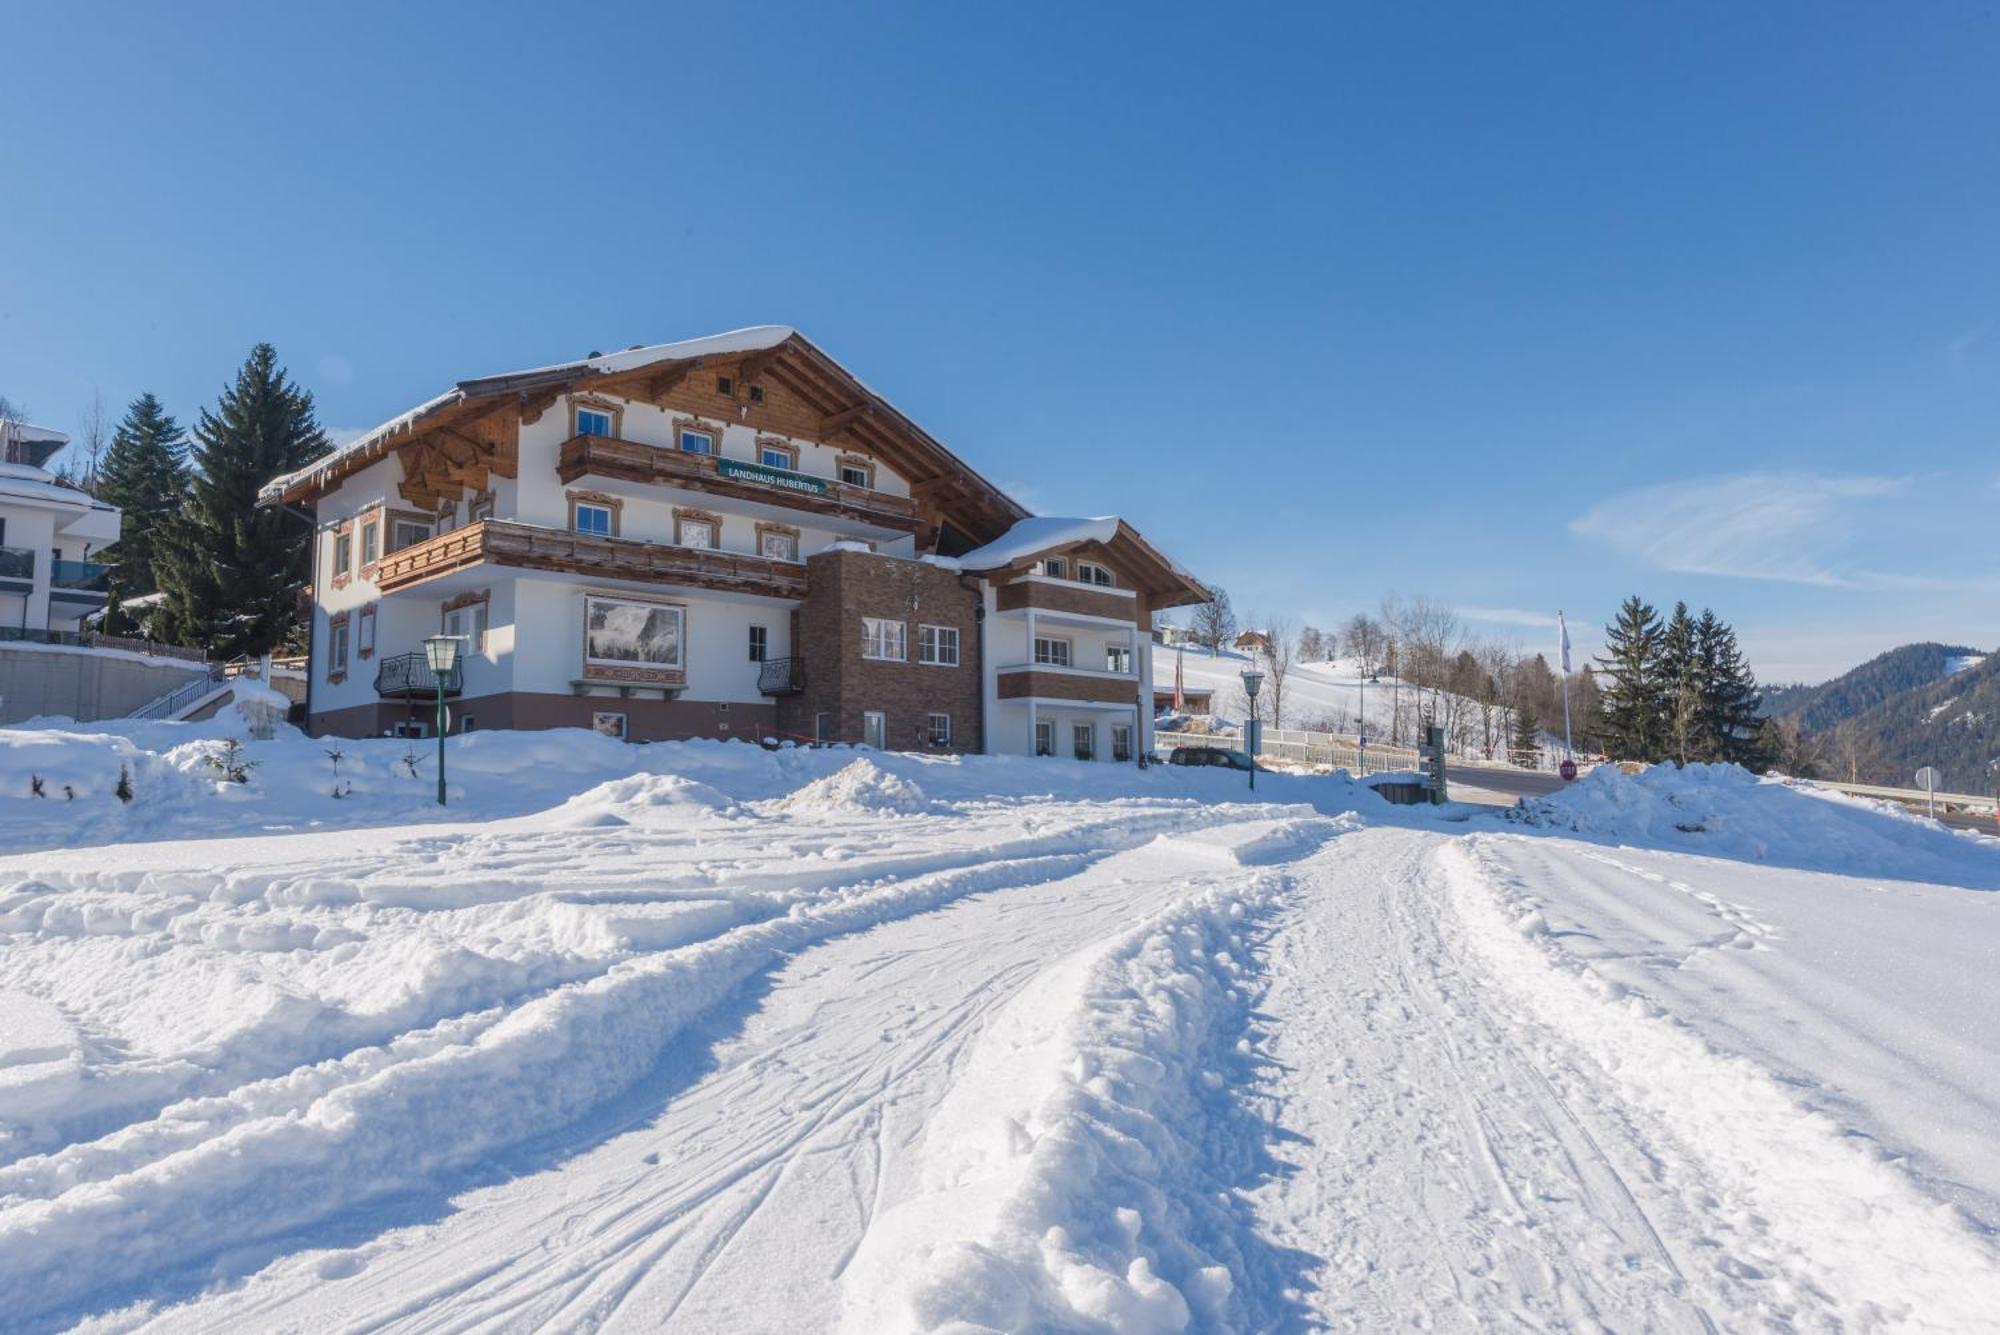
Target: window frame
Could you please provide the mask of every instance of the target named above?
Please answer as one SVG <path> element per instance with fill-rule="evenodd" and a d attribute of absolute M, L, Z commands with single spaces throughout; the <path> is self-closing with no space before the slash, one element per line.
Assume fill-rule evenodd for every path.
<path fill-rule="evenodd" d="M 697 550 L 722 551 L 724 517 L 717 513 L 700 510 L 676 508 L 673 517 L 674 545 Z M 687 541 L 686 533 L 689 526 L 705 527 L 709 532 L 710 542 L 705 546 L 698 546 Z"/>
<path fill-rule="evenodd" d="M 926 740 L 930 746 L 942 748 L 952 745 L 952 726 L 951 715 L 946 712 L 931 711 L 927 713 L 926 732 Z M 942 729 L 938 726 L 942 721 Z"/>
<path fill-rule="evenodd" d="M 626 740 L 629 732 L 629 721 L 627 713 L 623 711 L 592 711 L 592 729 L 597 733 L 620 740 Z"/>
<path fill-rule="evenodd" d="M 1131 761 L 1134 753 L 1134 726 L 1128 723 L 1112 723 L 1111 728 L 1111 759 L 1118 764 Z"/>
<path fill-rule="evenodd" d="M 335 532 L 332 561 L 334 577 L 336 581 L 344 581 L 350 577 L 354 543 L 353 534 L 344 525 Z"/>
<path fill-rule="evenodd" d="M 679 452 L 714 458 L 719 456 L 722 432 L 718 429 L 683 419 L 676 421 L 674 428 L 674 449 Z M 700 436 L 708 441 L 707 449 L 690 449 L 685 442 L 690 435 Z"/>
<path fill-rule="evenodd" d="M 862 710 L 862 744 L 872 746 L 878 750 L 887 751 L 889 734 L 886 711 L 878 709 Z M 875 742 L 868 741 L 871 719 L 877 721 L 876 733 L 879 740 Z"/>
<path fill-rule="evenodd" d="M 1031 644 L 1031 657 L 1034 666 L 1045 667 L 1071 668 L 1074 664 L 1074 643 L 1066 637 L 1037 634 Z M 1059 656 L 1052 654 L 1045 657 L 1042 647 L 1046 645 L 1052 648 L 1060 645 L 1061 651 Z"/>
<path fill-rule="evenodd" d="M 1079 560 L 1076 564 L 1076 581 L 1099 587 L 1112 588 L 1118 587 L 1114 575 L 1109 568 L 1098 562 Z"/>
<path fill-rule="evenodd" d="M 326 679 L 330 684 L 344 681 L 348 673 L 349 657 L 351 648 L 349 630 L 350 613 L 344 611 L 329 617 Z"/>
<path fill-rule="evenodd" d="M 1095 761 L 1096 724 L 1091 722 L 1072 721 L 1072 757 L 1080 761 Z"/>
<path fill-rule="evenodd" d="M 458 633 L 452 630 L 452 618 L 456 616 L 466 620 L 474 620 L 469 615 L 477 608 L 476 633 L 461 635 L 467 642 L 466 654 L 486 654 L 490 627 L 490 595 L 483 592 L 477 595 L 464 597 L 447 602 L 440 608 L 440 633 L 448 635 Z"/>
<path fill-rule="evenodd" d="M 410 512 L 392 512 L 388 517 L 386 532 L 387 545 L 385 554 L 390 554 L 419 544 L 436 536 L 435 518 Z M 422 535 L 409 542 L 397 543 L 397 531 L 406 526 L 420 530 Z"/>
<path fill-rule="evenodd" d="M 1067 559 L 1063 557 L 1049 557 L 1042 560 L 1040 573 L 1049 578 L 1069 580 L 1069 565 Z"/>
<path fill-rule="evenodd" d="M 876 467 L 873 460 L 860 455 L 846 454 L 839 457 L 836 464 L 836 477 L 842 485 L 859 487 L 871 491 L 875 489 Z M 848 477 L 849 470 L 860 473 L 862 480 L 857 481 Z"/>
<path fill-rule="evenodd" d="M 766 522 L 756 524 L 757 554 L 764 559 L 797 562 L 801 559 L 801 531 L 793 526 Z M 786 555 L 775 556 L 765 550 L 766 542 L 773 538 L 783 538 L 787 548 Z"/>
<path fill-rule="evenodd" d="M 748 628 L 748 639 L 749 661 L 760 664 L 769 661 L 769 646 L 768 627 L 760 624 L 751 624 Z"/>
<path fill-rule="evenodd" d="M 359 554 L 363 570 L 368 569 L 378 564 L 381 556 L 381 518 L 379 514 L 373 514 L 360 523 Z"/>
<path fill-rule="evenodd" d="M 899 619 L 869 617 L 863 616 L 862 620 L 862 645 L 861 656 L 864 661 L 908 662 L 908 623 Z M 887 654 L 888 638 L 886 632 L 889 627 L 894 627 L 895 654 Z M 878 632 L 884 632 L 879 635 L 880 645 L 885 651 L 881 653 L 872 652 L 878 641 Z"/>
<path fill-rule="evenodd" d="M 1105 671 L 1122 675 L 1132 675 L 1135 669 L 1136 656 L 1131 646 L 1113 641 L 1107 641 L 1105 645 Z M 1122 658 L 1123 666 L 1117 665 Z"/>
<path fill-rule="evenodd" d="M 622 521 L 623 499 L 605 493 L 589 490 L 574 490 L 565 493 L 569 509 L 569 528 L 571 532 L 586 536 L 616 538 L 622 534 Z M 586 508 L 608 511 L 608 532 L 601 533 L 579 527 L 580 512 Z"/>
<path fill-rule="evenodd" d="M 918 641 L 919 652 L 917 661 L 921 665 L 951 667 L 962 666 L 962 638 L 958 627 L 924 623 L 920 623 Z M 950 656 L 947 660 L 941 653 L 949 636 Z"/>
<path fill-rule="evenodd" d="M 1054 720 L 1037 720 L 1034 725 L 1034 734 L 1031 740 L 1031 749 L 1036 757 L 1046 756 L 1053 757 Z"/>
<path fill-rule="evenodd" d="M 757 459 L 760 466 L 792 472 L 799 471 L 800 452 L 798 446 L 776 437 L 759 437 L 756 443 Z M 772 463 L 766 453 L 782 457 L 786 462 Z"/>
<path fill-rule="evenodd" d="M 371 658 L 375 651 L 377 620 L 377 606 L 373 602 L 361 608 L 356 619 L 356 632 L 354 638 L 354 650 L 357 661 Z"/>

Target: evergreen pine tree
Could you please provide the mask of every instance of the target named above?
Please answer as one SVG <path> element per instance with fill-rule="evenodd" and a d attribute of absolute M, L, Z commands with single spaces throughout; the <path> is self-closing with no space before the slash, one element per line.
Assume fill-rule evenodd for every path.
<path fill-rule="evenodd" d="M 1680 766 L 1693 761 L 1712 759 L 1716 749 L 1709 736 L 1700 693 L 1701 674 L 1696 641 L 1696 625 L 1684 601 L 1678 601 L 1661 635 L 1660 676 L 1664 708 L 1662 735 L 1668 743 L 1670 757 Z"/>
<path fill-rule="evenodd" d="M 1762 699 L 1752 671 L 1740 652 L 1733 629 L 1706 609 L 1694 627 L 1703 730 L 1713 743 L 1712 759 L 1760 770 L 1772 764 L 1772 738 L 1761 726 Z"/>
<path fill-rule="evenodd" d="M 112 566 L 111 590 L 116 601 L 157 589 L 156 563 L 162 532 L 179 509 L 188 480 L 185 433 L 150 392 L 133 401 L 117 429 L 100 469 L 98 496 L 124 511 L 120 539 L 102 554 Z"/>
<path fill-rule="evenodd" d="M 1657 613 L 1636 594 L 1623 602 L 1617 619 L 1606 628 L 1606 653 L 1597 660 L 1599 674 L 1610 679 L 1603 689 L 1596 729 L 1599 740 L 1613 759 L 1652 761 L 1663 757 L 1668 696 L 1661 663 L 1663 632 Z"/>
<path fill-rule="evenodd" d="M 258 344 L 213 410 L 204 410 L 194 432 L 194 472 L 186 504 L 168 527 L 155 564 L 161 589 L 166 595 L 163 622 L 169 636 L 221 656 L 262 652 L 277 648 L 297 623 L 300 592 L 309 575 L 311 527 L 281 507 L 257 507 L 258 490 L 274 476 L 300 468 L 327 450 L 327 441 L 315 419 L 311 394 L 290 381 L 269 344 Z"/>
<path fill-rule="evenodd" d="M 1539 723 L 1533 710 L 1524 706 L 1517 706 L 1513 713 L 1513 726 L 1509 744 L 1514 759 L 1519 761 L 1540 750 Z"/>

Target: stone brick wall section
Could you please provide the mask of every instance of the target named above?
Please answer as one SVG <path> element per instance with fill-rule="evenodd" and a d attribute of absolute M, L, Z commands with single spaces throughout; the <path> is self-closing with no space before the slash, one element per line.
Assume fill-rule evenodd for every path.
<path fill-rule="evenodd" d="M 807 561 L 808 592 L 800 608 L 794 650 L 805 658 L 806 690 L 779 701 L 779 728 L 800 737 L 813 737 L 816 715 L 828 714 L 832 741 L 862 741 L 864 712 L 878 709 L 885 714 L 887 745 L 892 749 L 930 749 L 918 740 L 931 712 L 947 713 L 952 719 L 952 752 L 980 751 L 980 672 L 976 593 L 954 572 L 929 564 L 848 549 L 817 554 Z M 862 657 L 864 617 L 900 620 L 905 624 L 907 651 L 904 662 L 885 662 Z M 920 625 L 950 626 L 959 632 L 960 660 L 956 668 L 920 664 Z"/>

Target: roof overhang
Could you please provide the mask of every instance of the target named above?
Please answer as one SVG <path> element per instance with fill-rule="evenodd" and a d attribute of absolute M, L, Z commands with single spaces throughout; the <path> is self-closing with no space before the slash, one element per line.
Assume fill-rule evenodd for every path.
<path fill-rule="evenodd" d="M 307 467 L 271 480 L 260 493 L 263 504 L 313 500 L 358 470 L 419 441 L 438 440 L 462 449 L 472 446 L 462 429 L 491 413 L 512 409 L 531 423 L 566 393 L 599 393 L 636 401 L 660 400 L 696 369 L 730 370 L 743 380 L 770 375 L 821 412 L 821 440 L 846 439 L 910 479 L 913 492 L 978 541 L 988 541 L 1027 515 L 1027 511 L 796 330 L 782 326 L 761 326 L 696 340 L 644 348 L 547 367 L 462 381 L 446 392 L 355 439 Z"/>
<path fill-rule="evenodd" d="M 1200 582 L 1152 544 L 1130 524 L 1115 515 L 1086 519 L 1034 517 L 1019 521 L 1001 538 L 956 559 L 961 570 L 994 576 L 1025 572 L 1051 556 L 1099 557 L 1146 592 L 1153 610 L 1204 602 L 1211 596 Z"/>

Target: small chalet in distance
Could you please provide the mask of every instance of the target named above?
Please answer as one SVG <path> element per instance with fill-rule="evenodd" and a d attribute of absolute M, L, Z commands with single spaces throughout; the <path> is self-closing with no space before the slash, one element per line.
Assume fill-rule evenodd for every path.
<path fill-rule="evenodd" d="M 455 730 L 581 726 L 636 740 L 725 737 L 861 742 L 883 748 L 1050 754 L 1105 761 L 1132 760 L 1151 745 L 1153 613 L 1206 598 L 1203 588 L 1120 518 L 1035 518 L 794 329 L 768 326 L 464 382 L 264 489 L 264 502 L 308 508 L 316 524 L 308 725 L 316 734 L 423 733 L 436 687 L 421 642 L 443 631 L 468 641 L 461 679 L 446 682 Z"/>
<path fill-rule="evenodd" d="M 21 640 L 73 635 L 108 602 L 109 567 L 89 559 L 94 554 L 120 537 L 121 511 L 50 473 L 44 465 L 69 442 L 64 432 L 0 418 L 0 629 Z"/>

